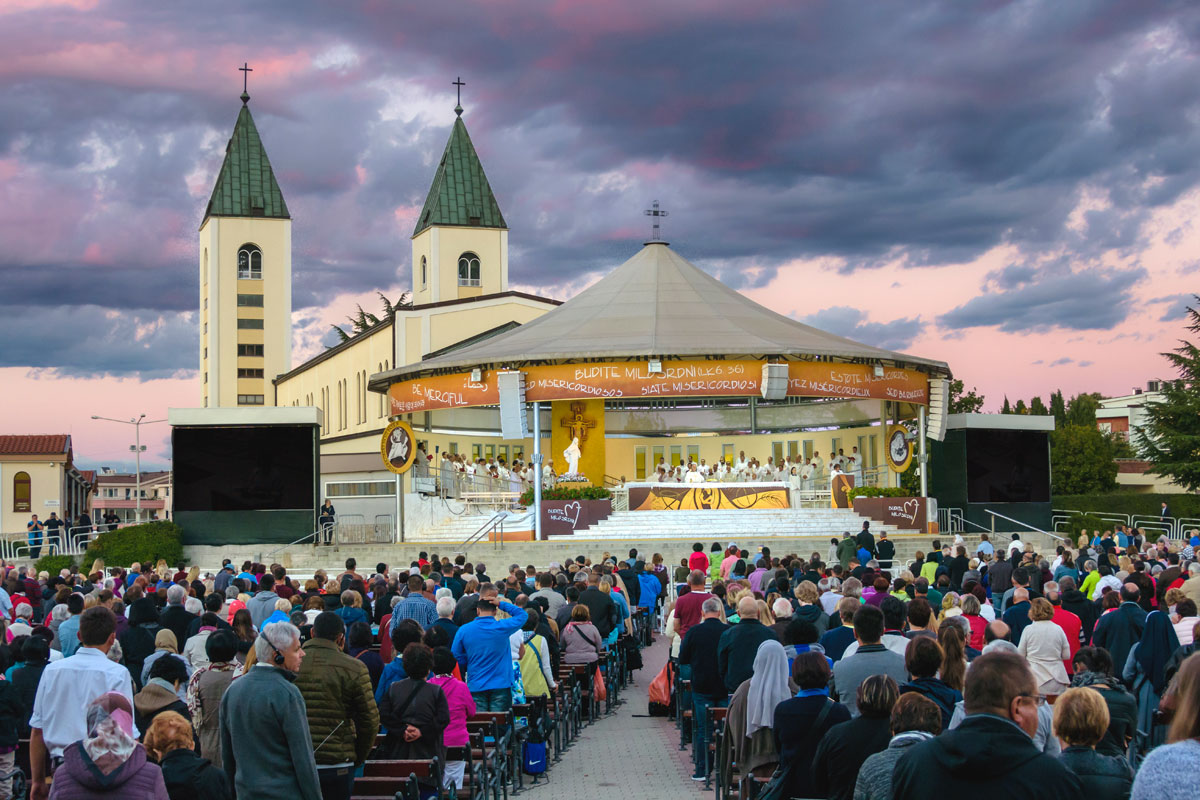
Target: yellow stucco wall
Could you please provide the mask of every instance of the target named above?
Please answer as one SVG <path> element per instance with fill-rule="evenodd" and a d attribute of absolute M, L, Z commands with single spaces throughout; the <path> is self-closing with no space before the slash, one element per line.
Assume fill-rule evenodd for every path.
<path fill-rule="evenodd" d="M 63 455 L 57 458 L 50 456 L 43 457 L 21 456 L 12 460 L 0 459 L 0 533 L 5 534 L 23 533 L 32 515 L 36 513 L 43 522 L 52 511 L 62 516 L 63 510 L 61 506 L 46 506 L 46 500 L 56 500 L 62 503 L 63 465 Z M 31 507 L 29 512 L 14 512 L 14 479 L 19 472 L 25 472 L 30 476 Z"/>
<path fill-rule="evenodd" d="M 380 396 L 365 389 L 371 375 L 392 368 L 392 323 L 385 322 L 355 340 L 354 344 L 298 373 L 279 382 L 275 388 L 278 393 L 278 405 L 315 406 L 325 411 L 322 437 L 354 435 L 361 432 L 381 429 L 387 424 L 386 407 Z M 344 401 L 338 391 L 338 384 L 344 382 Z"/>
<path fill-rule="evenodd" d="M 450 226 L 435 226 L 424 230 L 412 239 L 413 297 L 416 305 L 499 292 L 507 290 L 508 265 L 507 260 L 508 231 L 499 229 Z M 458 258 L 467 251 L 476 254 L 480 260 L 480 287 L 458 287 Z M 427 282 L 422 286 L 420 267 L 422 257 L 427 261 Z"/>
<path fill-rule="evenodd" d="M 200 303 L 201 316 L 200 357 L 203 396 L 210 407 L 237 406 L 237 394 L 263 394 L 265 405 L 272 405 L 271 379 L 291 368 L 291 221 L 286 219 L 209 217 L 199 231 Z M 237 279 L 237 251 L 246 243 L 256 244 L 263 253 L 263 276 L 261 280 Z M 238 357 L 238 343 L 264 345 L 264 357 Z M 237 307 L 238 293 L 263 295 L 263 307 Z M 264 319 L 264 330 L 238 329 L 238 317 Z M 250 379 L 237 377 L 238 367 L 263 370 L 263 377 Z"/>

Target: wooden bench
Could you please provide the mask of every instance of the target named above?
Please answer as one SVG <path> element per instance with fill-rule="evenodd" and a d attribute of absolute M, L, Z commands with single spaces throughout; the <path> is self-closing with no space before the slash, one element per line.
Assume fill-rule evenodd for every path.
<path fill-rule="evenodd" d="M 437 758 L 426 760 L 370 760 L 365 763 L 363 776 L 354 778 L 353 798 L 393 798 L 401 796 L 408 800 L 420 800 L 422 793 L 427 794 L 431 790 L 435 791 L 437 800 L 445 800 L 445 793 L 442 786 L 442 768 Z"/>

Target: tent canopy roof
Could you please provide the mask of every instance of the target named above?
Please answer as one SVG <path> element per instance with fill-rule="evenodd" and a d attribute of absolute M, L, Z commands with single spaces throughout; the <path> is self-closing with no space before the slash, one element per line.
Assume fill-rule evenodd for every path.
<path fill-rule="evenodd" d="M 446 354 L 394 369 L 375 378 L 382 384 L 433 372 L 505 363 L 549 361 L 582 361 L 599 359 L 730 356 L 755 357 L 820 356 L 846 360 L 867 360 L 915 366 L 936 375 L 949 375 L 946 363 L 884 350 L 823 331 L 767 309 L 715 279 L 676 253 L 664 242 L 649 242 L 632 258 L 559 307 L 511 331 Z"/>

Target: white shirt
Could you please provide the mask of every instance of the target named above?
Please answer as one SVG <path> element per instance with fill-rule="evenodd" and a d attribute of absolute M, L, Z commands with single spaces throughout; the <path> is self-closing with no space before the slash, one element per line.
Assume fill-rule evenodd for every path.
<path fill-rule="evenodd" d="M 86 709 L 91 702 L 105 693 L 114 692 L 121 694 L 133 705 L 133 687 L 130 673 L 126 667 L 112 661 L 98 648 L 82 646 L 72 656 L 49 664 L 44 670 L 36 693 L 30 726 L 41 729 L 50 757 L 60 757 L 67 746 L 84 738 L 87 733 Z M 133 732 L 135 738 L 140 735 L 135 726 Z"/>
<path fill-rule="evenodd" d="M 697 471 L 688 471 L 684 477 L 684 483 L 703 483 L 704 479 L 703 475 Z"/>

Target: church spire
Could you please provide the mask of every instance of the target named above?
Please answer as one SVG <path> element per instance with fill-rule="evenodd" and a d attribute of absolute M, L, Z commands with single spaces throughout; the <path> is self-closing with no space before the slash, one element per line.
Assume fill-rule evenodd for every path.
<path fill-rule="evenodd" d="M 451 133 L 414 231 L 414 237 L 431 226 L 459 226 L 493 228 L 507 230 L 507 226 L 461 116 L 462 106 L 458 104 Z"/>
<path fill-rule="evenodd" d="M 244 90 L 241 96 L 242 103 L 232 135 L 226 146 L 225 157 L 204 215 L 206 220 L 209 216 L 264 217 L 289 219 L 290 215 L 248 106 L 249 97 L 244 76 Z M 241 69 L 245 77 L 251 69 L 245 66 Z"/>

